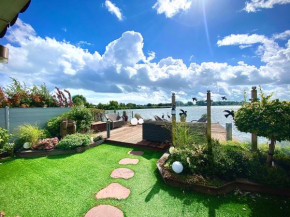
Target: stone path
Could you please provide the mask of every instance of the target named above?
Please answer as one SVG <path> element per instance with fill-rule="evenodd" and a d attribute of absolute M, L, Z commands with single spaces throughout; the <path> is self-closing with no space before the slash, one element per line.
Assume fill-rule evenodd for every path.
<path fill-rule="evenodd" d="M 111 174 L 111 177 L 114 178 L 118 178 L 129 179 L 133 177 L 134 175 L 134 171 L 130 170 L 132 169 L 124 168 L 117 168 L 119 169 L 115 169 Z"/>
<path fill-rule="evenodd" d="M 109 205 L 100 205 L 95 207 L 90 210 L 89 211 L 85 216 L 86 217 L 122 217 L 124 216 L 122 211 L 119 209 L 113 206 Z"/>
<path fill-rule="evenodd" d="M 99 191 L 96 195 L 96 199 L 105 199 L 109 198 L 118 199 L 126 199 L 129 195 L 131 190 L 117 183 L 112 183 L 105 188 Z"/>
<path fill-rule="evenodd" d="M 126 199 L 130 194 L 130 189 L 127 188 L 123 186 L 118 183 L 111 183 L 105 188 L 99 191 L 96 195 L 96 199 L 104 199 L 111 198 L 120 200 L 121 199 Z M 94 207 L 86 213 L 85 217 L 122 217 L 124 216 L 122 211 L 115 207 L 110 205 L 99 205 L 95 207 Z M 128 179 L 133 177 L 135 172 L 127 168 L 119 168 L 112 171 L 111 176 L 113 178 L 119 178 Z M 123 165 L 134 164 L 138 164 L 139 160 L 137 159 L 125 158 L 121 160 L 120 159 L 119 164 Z M 142 155 L 145 153 L 142 151 L 134 151 L 132 150 L 127 153 L 133 155 L 138 156 Z"/>
<path fill-rule="evenodd" d="M 135 164 L 133 165 L 138 164 L 139 160 L 137 159 L 125 158 L 119 161 L 120 166 L 121 165 Z"/>

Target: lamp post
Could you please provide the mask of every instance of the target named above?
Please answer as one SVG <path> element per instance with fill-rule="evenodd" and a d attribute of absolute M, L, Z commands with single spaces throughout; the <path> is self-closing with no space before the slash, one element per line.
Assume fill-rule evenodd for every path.
<path fill-rule="evenodd" d="M 175 139 L 176 123 L 176 108 L 175 97 L 175 93 L 172 93 L 172 106 L 171 113 L 172 117 L 171 115 L 172 119 L 172 143 L 174 147 L 175 145 Z"/>
<path fill-rule="evenodd" d="M 207 135 L 208 149 L 211 154 L 212 152 L 211 135 L 211 93 L 209 89 L 207 92 Z"/>

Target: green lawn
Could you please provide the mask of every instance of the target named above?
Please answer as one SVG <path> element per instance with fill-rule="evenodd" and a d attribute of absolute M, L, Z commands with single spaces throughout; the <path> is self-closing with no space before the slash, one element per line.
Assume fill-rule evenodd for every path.
<path fill-rule="evenodd" d="M 99 204 L 110 204 L 120 208 L 126 216 L 139 217 L 154 216 L 224 216 L 290 216 L 290 199 L 265 196 L 255 198 L 256 202 L 249 196 L 240 197 L 233 194 L 218 197 L 192 192 L 188 192 L 164 184 L 156 168 L 156 162 L 162 154 L 146 150 L 144 155 L 139 157 L 140 162 L 136 165 L 123 166 L 135 170 L 135 176 L 128 180 L 116 180 L 109 177 L 112 170 L 121 166 L 117 162 L 123 158 L 128 157 L 127 152 L 132 149 L 105 144 L 79 154 L 25 159 L 15 159 L 3 161 L 0 167 L 0 211 L 6 212 L 6 216 L 45 216 L 70 217 L 83 216 L 89 209 Z M 95 200 L 94 195 L 98 191 L 112 182 L 117 182 L 131 189 L 131 195 L 125 200 Z"/>

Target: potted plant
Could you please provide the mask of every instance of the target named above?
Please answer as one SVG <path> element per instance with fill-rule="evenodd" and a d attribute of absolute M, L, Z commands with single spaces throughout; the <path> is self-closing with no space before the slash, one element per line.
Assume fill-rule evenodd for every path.
<path fill-rule="evenodd" d="M 123 118 L 126 123 L 128 121 L 128 117 L 126 111 L 123 111 Z"/>

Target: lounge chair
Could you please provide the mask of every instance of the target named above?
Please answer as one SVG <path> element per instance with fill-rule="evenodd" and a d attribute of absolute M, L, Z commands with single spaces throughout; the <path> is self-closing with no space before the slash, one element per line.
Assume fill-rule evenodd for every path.
<path fill-rule="evenodd" d="M 122 126 L 125 125 L 125 122 L 122 117 L 121 118 L 118 114 L 114 113 L 111 113 L 113 114 L 107 114 L 105 115 L 106 119 L 110 121 L 111 123 L 111 129 L 117 128 Z"/>

